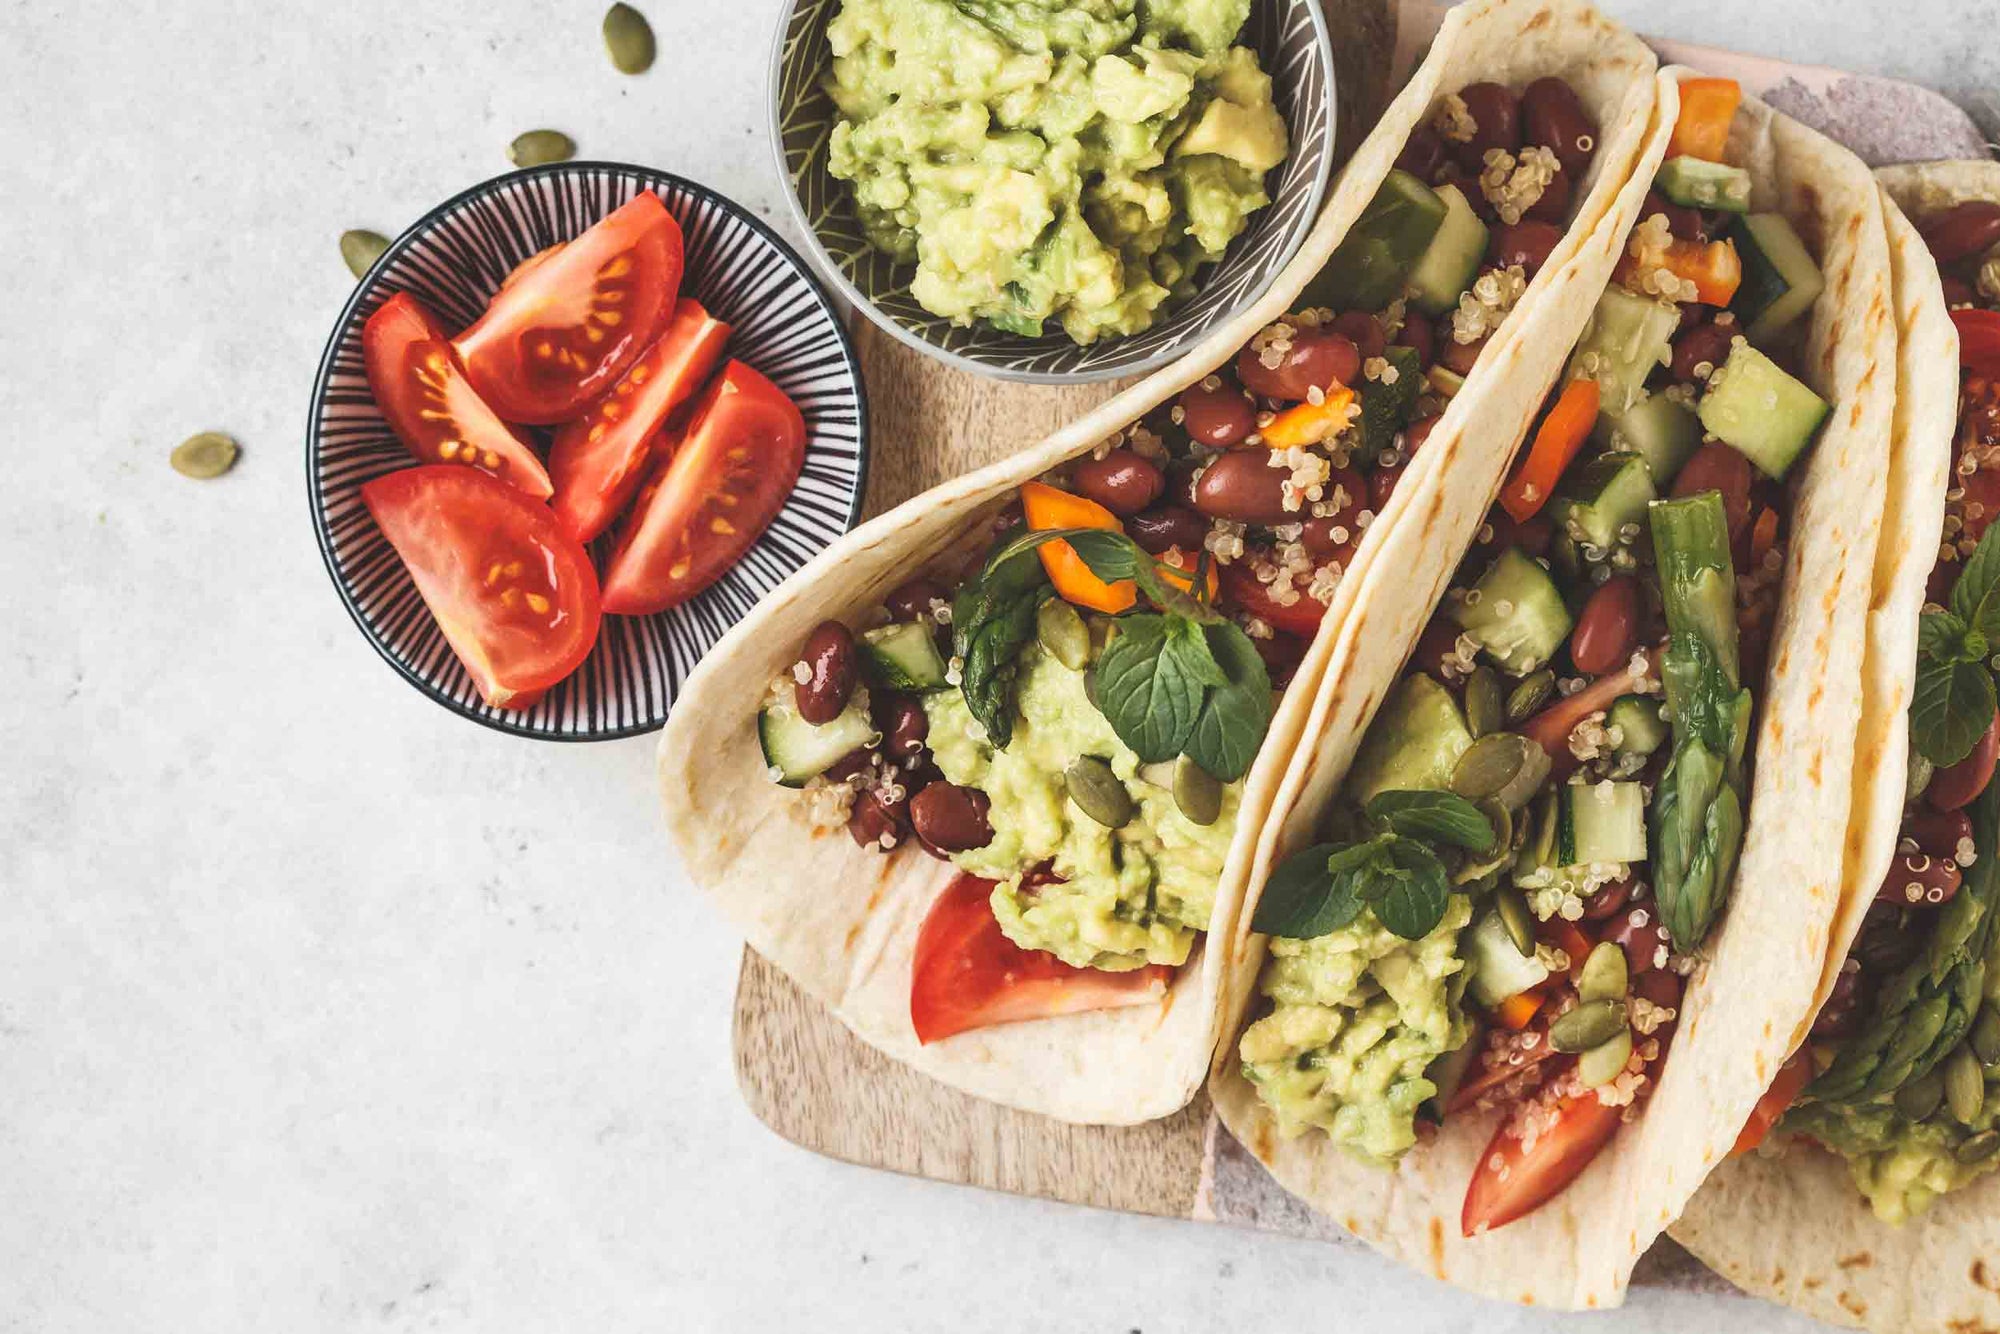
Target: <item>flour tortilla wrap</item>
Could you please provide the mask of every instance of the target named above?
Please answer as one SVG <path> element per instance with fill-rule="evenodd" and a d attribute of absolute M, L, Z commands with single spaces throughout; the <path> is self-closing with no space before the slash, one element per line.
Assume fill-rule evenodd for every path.
<path fill-rule="evenodd" d="M 1206 943 L 1229 940 L 1261 829 L 1294 746 L 1320 708 L 1316 691 L 1358 588 L 1396 536 L 1393 574 L 1411 573 L 1405 550 L 1442 551 L 1436 527 L 1450 511 L 1444 479 L 1457 473 L 1461 457 L 1510 448 L 1526 430 L 1534 402 L 1496 393 L 1524 376 L 1545 381 L 1568 342 L 1538 313 L 1549 304 L 1567 259 L 1595 238 L 1633 170 L 1652 123 L 1656 60 L 1641 43 L 1577 0 L 1483 0 L 1453 10 L 1424 61 L 1346 166 L 1312 234 L 1266 296 L 1168 367 L 1017 457 L 940 486 L 857 528 L 791 577 L 718 643 L 688 680 L 658 748 L 659 777 L 668 827 L 690 876 L 740 925 L 750 943 L 871 1045 L 954 1087 L 1011 1106 L 1075 1122 L 1121 1124 L 1158 1118 L 1184 1107 L 1203 1080 L 1219 1032 L 1224 954 Z M 1601 131 L 1568 233 L 1482 357 L 1361 545 L 1248 773 L 1209 931 L 1160 1004 L 979 1029 L 924 1047 L 909 1021 L 909 978 L 917 928 L 953 871 L 911 845 L 888 855 L 861 851 L 843 831 L 815 831 L 801 796 L 768 780 L 754 720 L 767 683 L 795 661 L 808 631 L 825 617 L 852 617 L 973 533 L 1026 481 L 1080 454 L 1233 357 L 1254 333 L 1286 312 L 1369 204 L 1411 133 L 1441 94 L 1486 78 L 1520 84 L 1547 74 L 1566 77 Z M 1431 554 L 1414 568 L 1423 580 L 1440 557 Z"/>
<path fill-rule="evenodd" d="M 1962 1334 L 2000 1329 L 2000 1177 L 1987 1176 L 1938 1199 L 1927 1211 L 1899 1227 L 1879 1221 L 1856 1188 L 1843 1158 L 1803 1142 L 1784 1142 L 1720 1166 L 1673 1231 L 1674 1235 L 1712 1267 L 1748 1291 L 1842 1324 L 1877 1330 Z M 1894 458 L 1866 652 L 1867 690 L 1854 763 L 1876 790 L 1855 812 L 1841 913 L 1829 947 L 1822 998 L 1860 931 L 1862 920 L 1888 870 L 1902 812 L 1919 612 L 1940 539 L 1958 403 L 1958 345 L 1929 252 L 1910 222 L 1964 200 L 2000 201 L 2000 164 L 1953 162 L 1889 168 L 1877 174 L 1887 195 L 1901 344 Z"/>
<path fill-rule="evenodd" d="M 1247 933 L 1257 893 L 1283 855 L 1309 842 L 1317 818 L 1333 796 L 1369 721 L 1510 469 L 1512 446 L 1467 451 L 1451 479 L 1448 546 L 1423 603 L 1389 577 L 1390 561 L 1372 569 L 1357 612 L 1339 627 L 1316 716 L 1279 789 L 1239 912 L 1224 1030 L 1209 1089 L 1224 1123 L 1286 1187 L 1377 1248 L 1438 1278 L 1500 1299 L 1574 1309 L 1619 1304 L 1634 1264 L 1726 1152 L 1758 1097 L 1809 1024 L 1840 888 L 1855 729 L 1861 710 L 1861 659 L 1894 401 L 1890 265 L 1878 193 L 1865 167 L 1843 148 L 1747 97 L 1733 127 L 1727 160 L 1751 170 L 1754 210 L 1784 212 L 1819 256 L 1828 286 L 1812 314 L 1803 377 L 1834 406 L 1800 485 L 1768 678 L 1763 682 L 1748 825 L 1729 911 L 1702 948 L 1706 961 L 1690 980 L 1673 1049 L 1650 1101 L 1572 1185 L 1529 1216 L 1472 1240 L 1461 1237 L 1460 1212 L 1470 1175 L 1495 1127 L 1496 1116 L 1461 1115 L 1387 1171 L 1355 1161 L 1317 1133 L 1286 1141 L 1240 1069 L 1235 1047 L 1262 966 L 1263 940 Z M 1603 229 L 1629 229 L 1679 110 L 1678 81 L 1688 70 L 1662 70 L 1651 152 Z M 1610 276 L 1610 266 L 1590 250 L 1573 260 L 1576 282 L 1536 315 L 1574 337 Z M 1504 391 L 1514 411 L 1533 412 L 1555 374 L 1553 368 L 1487 395 L 1487 411 Z"/>

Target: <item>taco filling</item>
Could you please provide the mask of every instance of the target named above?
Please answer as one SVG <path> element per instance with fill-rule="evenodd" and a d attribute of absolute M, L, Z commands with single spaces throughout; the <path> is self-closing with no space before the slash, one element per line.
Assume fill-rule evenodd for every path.
<path fill-rule="evenodd" d="M 1738 96 L 1727 80 L 1689 80 L 1668 158 L 1562 379 L 1408 666 L 1369 728 L 1315 844 L 1285 859 L 1263 888 L 1252 925 L 1271 937 L 1257 1016 L 1240 1037 L 1241 1068 L 1287 1137 L 1318 1131 L 1356 1157 L 1388 1167 L 1446 1118 L 1498 1111 L 1498 1125 L 1467 1187 L 1461 1227 L 1471 1237 L 1529 1214 L 1571 1182 L 1645 1102 L 1668 1055 L 1685 979 L 1725 906 L 1745 825 L 1756 694 L 1781 592 L 1790 500 L 1785 482 L 1816 438 L 1829 406 L 1792 372 L 1822 279 L 1809 247 L 1781 214 L 1752 212 L 1749 173 L 1722 160 Z"/>
<path fill-rule="evenodd" d="M 1902 1223 L 2000 1164 L 2000 1096 L 1988 1096 L 1988 1080 L 2000 1080 L 2000 861 L 2000 795 L 1990 787 L 2000 743 L 1993 678 L 1994 633 L 2000 630 L 2000 545 L 1988 536 L 2000 497 L 2000 204 L 1970 200 L 1916 221 L 1939 266 L 1961 349 L 1958 428 L 1940 546 L 1926 591 L 1910 720 L 1909 784 L 1895 856 L 1805 1045 L 1782 1070 L 1738 1142 L 1738 1153 L 1754 1148 L 1769 1132 L 1810 1138 L 1846 1160 L 1857 1188 L 1884 1222 Z"/>

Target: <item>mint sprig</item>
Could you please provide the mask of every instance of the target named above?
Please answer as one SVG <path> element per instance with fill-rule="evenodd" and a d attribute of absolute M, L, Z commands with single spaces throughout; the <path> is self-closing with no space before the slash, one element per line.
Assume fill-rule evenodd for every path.
<path fill-rule="evenodd" d="M 1919 625 L 1917 671 L 1910 716 L 1912 742 L 1920 754 L 1940 768 L 1955 764 L 1966 757 L 1996 716 L 1996 689 L 1987 659 L 2000 635 L 2000 527 L 1990 527 L 1956 579 L 1947 610 L 1923 613 Z"/>
<path fill-rule="evenodd" d="M 1450 874 L 1431 842 L 1449 843 L 1476 852 L 1490 851 L 1497 837 L 1491 823 L 1474 805 L 1449 793 L 1429 791 L 1392 791 L 1379 794 L 1368 803 L 1367 814 L 1378 832 L 1357 843 L 1315 845 L 1285 860 L 1267 883 L 1252 918 L 1253 931 L 1289 938 L 1311 940 L 1357 921 L 1363 907 L 1372 908 L 1383 927 L 1403 939 L 1418 940 L 1434 931 L 1446 912 L 1451 891 Z"/>

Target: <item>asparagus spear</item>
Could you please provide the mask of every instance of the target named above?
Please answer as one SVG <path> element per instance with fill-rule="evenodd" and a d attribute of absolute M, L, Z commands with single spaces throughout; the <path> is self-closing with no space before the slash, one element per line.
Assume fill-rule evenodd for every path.
<path fill-rule="evenodd" d="M 1661 920 L 1675 946 L 1685 951 L 1700 941 L 1726 900 L 1743 831 L 1743 755 L 1752 695 L 1740 685 L 1734 578 L 1726 519 L 1719 491 L 1650 504 L 1650 523 L 1670 636 L 1661 667 L 1675 749 L 1656 790 L 1650 813 L 1655 888 Z"/>

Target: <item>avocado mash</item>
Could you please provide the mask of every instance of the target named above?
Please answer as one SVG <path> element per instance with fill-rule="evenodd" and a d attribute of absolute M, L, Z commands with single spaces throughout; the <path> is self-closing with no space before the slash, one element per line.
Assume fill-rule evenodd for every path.
<path fill-rule="evenodd" d="M 1089 700 L 1082 673 L 1065 667 L 1036 645 L 1022 650 L 1015 731 L 1005 750 L 993 750 L 957 690 L 924 695 L 933 757 L 948 781 L 986 793 L 993 836 L 985 846 L 953 855 L 961 869 L 996 881 L 992 909 L 1005 934 L 1021 947 L 1050 952 L 1068 964 L 1114 971 L 1185 961 L 1196 934 L 1207 926 L 1240 799 L 1241 783 L 1225 784 L 1220 816 L 1208 826 L 1195 825 L 1181 813 L 1170 790 L 1138 777 L 1139 761 Z M 1072 761 L 1086 754 L 1106 759 L 1137 805 L 1136 815 L 1120 829 L 1109 829 L 1080 812 L 1066 794 L 1063 774 Z M 1046 861 L 1062 882 L 1023 887 L 1023 875 Z"/>
<path fill-rule="evenodd" d="M 2000 1119 L 2000 1099 L 1988 1099 L 1988 1108 L 1972 1127 L 1962 1127 L 1943 1115 L 1916 1122 L 1900 1114 L 1889 1101 L 1857 1106 L 1823 1102 L 1808 1103 L 1789 1112 L 1783 1124 L 1785 1131 L 1809 1136 L 1846 1158 L 1857 1189 L 1867 1198 L 1877 1218 L 1898 1225 L 1922 1213 L 1940 1195 L 1955 1190 L 2000 1165 L 2000 1156 L 1969 1163 L 1958 1161 L 1957 1150 L 1975 1133 L 1988 1130 Z"/>
<path fill-rule="evenodd" d="M 1288 154 L 1286 129 L 1254 51 L 1230 45 L 1249 13 L 1244 0 L 964 0 L 848 0 L 827 31 L 834 59 L 826 87 L 841 113 L 830 140 L 829 171 L 850 184 L 870 244 L 917 269 L 911 292 L 926 309 L 964 325 L 980 319 L 1008 331 L 1036 337 L 1053 320 L 1077 343 L 1148 328 L 1162 304 L 1190 292 L 1198 266 L 1215 260 L 1268 200 L 1262 178 Z"/>

